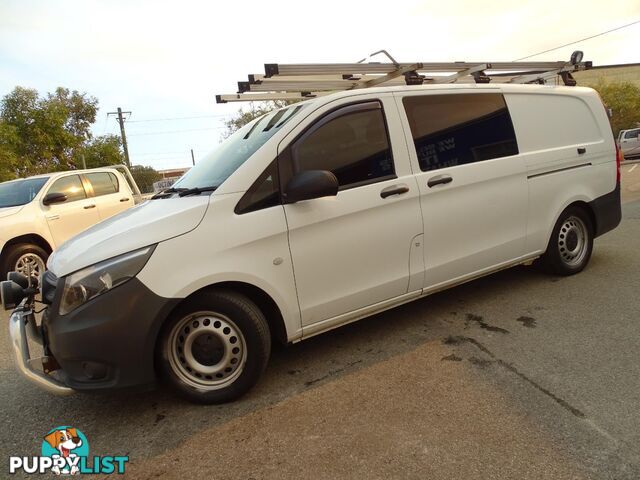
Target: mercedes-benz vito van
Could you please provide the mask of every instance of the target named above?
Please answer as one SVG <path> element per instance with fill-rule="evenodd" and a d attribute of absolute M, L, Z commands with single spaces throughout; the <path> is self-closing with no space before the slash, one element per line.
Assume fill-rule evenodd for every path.
<path fill-rule="evenodd" d="M 147 385 L 161 378 L 195 402 L 214 403 L 234 400 L 252 387 L 265 369 L 273 341 L 295 342 L 424 296 L 515 265 L 537 261 L 556 276 L 581 272 L 589 261 L 595 239 L 621 222 L 619 160 L 605 108 L 594 89 L 535 85 L 446 85 L 375 88 L 334 93 L 268 113 L 236 132 L 167 191 L 80 234 L 53 253 L 41 283 L 43 298 L 49 305 L 39 328 L 27 323 L 28 311 L 18 308 L 11 317 L 11 334 L 21 372 L 47 389 L 56 393 Z M 26 331 L 44 345 L 43 369 L 38 369 L 26 346 Z"/>

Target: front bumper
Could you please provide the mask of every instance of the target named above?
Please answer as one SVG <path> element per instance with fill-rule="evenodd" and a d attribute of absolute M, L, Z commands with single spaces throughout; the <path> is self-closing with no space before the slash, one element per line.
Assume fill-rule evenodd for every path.
<path fill-rule="evenodd" d="M 11 343 L 14 353 L 17 367 L 21 374 L 34 383 L 51 393 L 59 395 L 68 395 L 74 392 L 73 390 L 53 376 L 45 373 L 42 365 L 50 359 L 47 357 L 31 358 L 28 341 L 28 337 L 42 345 L 43 341 L 41 334 L 37 329 L 34 312 L 24 307 L 24 303 L 12 313 L 9 322 L 9 328 Z"/>
<path fill-rule="evenodd" d="M 43 315 L 42 332 L 47 352 L 53 356 L 62 370 L 65 384 L 75 390 L 99 390 L 148 386 L 156 383 L 155 358 L 156 341 L 163 322 L 180 300 L 160 297 L 147 288 L 139 279 L 133 279 L 91 300 L 64 316 L 57 314 L 62 294 L 64 279 L 59 279 L 53 303 Z"/>

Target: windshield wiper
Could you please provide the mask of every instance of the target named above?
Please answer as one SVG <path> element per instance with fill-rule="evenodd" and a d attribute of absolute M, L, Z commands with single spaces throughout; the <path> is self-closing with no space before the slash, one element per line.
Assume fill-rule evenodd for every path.
<path fill-rule="evenodd" d="M 151 199 L 165 198 L 170 195 L 174 193 L 177 193 L 182 192 L 187 190 L 189 189 L 183 188 L 176 188 L 172 187 L 159 192 L 151 197 Z"/>
<path fill-rule="evenodd" d="M 179 192 L 179 196 L 182 197 L 192 195 L 198 195 L 205 192 L 210 192 L 214 191 L 219 187 L 217 186 L 206 186 L 204 187 L 196 187 L 189 189 L 184 189 L 183 191 Z"/>

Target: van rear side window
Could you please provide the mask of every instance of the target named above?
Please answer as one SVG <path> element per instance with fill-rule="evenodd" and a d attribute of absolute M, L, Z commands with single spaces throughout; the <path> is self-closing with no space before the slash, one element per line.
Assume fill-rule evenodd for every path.
<path fill-rule="evenodd" d="M 409 96 L 402 99 L 409 122 L 421 170 L 426 171 L 433 170 L 518 154 L 518 147 L 512 122 L 503 95 L 496 93 L 483 93 L 479 94 L 458 94 Z"/>

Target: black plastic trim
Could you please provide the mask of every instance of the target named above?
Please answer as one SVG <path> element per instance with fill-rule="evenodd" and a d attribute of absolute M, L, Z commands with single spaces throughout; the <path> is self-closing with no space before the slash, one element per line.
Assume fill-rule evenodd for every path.
<path fill-rule="evenodd" d="M 589 203 L 594 215 L 595 223 L 595 238 L 614 229 L 620 224 L 622 216 L 621 205 L 621 190 L 620 185 L 618 182 L 615 189 L 611 192 L 595 199 Z"/>
<path fill-rule="evenodd" d="M 279 68 L 277 63 L 273 63 L 269 64 L 264 64 L 265 72 L 265 77 L 268 78 L 279 74 Z"/>
<path fill-rule="evenodd" d="M 154 354 L 158 333 L 163 322 L 181 299 L 167 298 L 156 295 L 139 280 L 135 278 L 83 305 L 65 316 L 56 314 L 65 277 L 58 280 L 56 300 L 43 317 L 43 326 L 46 348 L 60 364 L 65 382 L 69 387 L 79 390 L 97 390 L 135 387 L 155 383 Z M 97 372 L 102 370 L 105 374 L 95 379 L 86 373 Z"/>
<path fill-rule="evenodd" d="M 591 162 L 580 164 L 551 170 L 531 175 L 528 175 L 527 178 L 530 179 L 551 174 L 570 170 L 580 168 L 591 166 L 593 166 Z"/>

